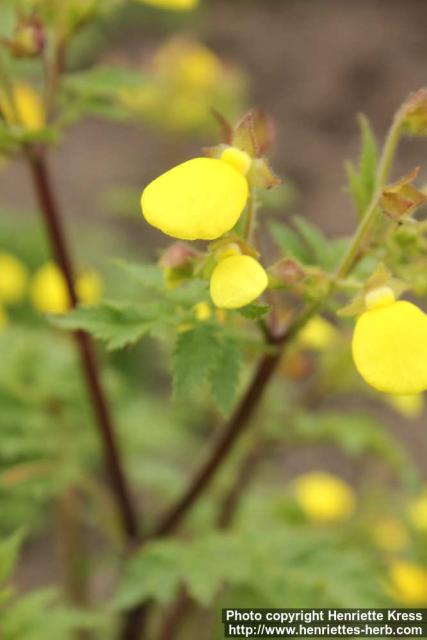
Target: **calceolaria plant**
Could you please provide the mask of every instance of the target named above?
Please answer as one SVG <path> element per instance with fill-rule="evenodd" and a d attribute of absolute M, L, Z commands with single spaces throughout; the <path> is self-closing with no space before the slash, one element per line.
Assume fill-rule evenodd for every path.
<path fill-rule="evenodd" d="M 423 414 L 427 377 L 427 317 L 423 309 L 427 291 L 427 223 L 423 208 L 427 198 L 416 167 L 405 167 L 400 177 L 393 166 L 401 137 L 427 134 L 427 89 L 414 93 L 398 108 L 381 149 L 365 117 L 360 118 L 362 146 L 359 162 L 347 165 L 347 191 L 354 209 L 355 227 L 351 237 L 328 239 L 318 227 L 285 206 L 288 178 L 278 176 L 272 156 L 277 140 L 272 119 L 260 108 L 251 108 L 236 123 L 220 111 L 225 93 L 217 90 L 227 65 L 203 45 L 177 38 L 163 48 L 154 72 L 105 64 L 78 70 L 68 68 L 69 52 L 75 56 L 81 33 L 127 9 L 126 0 L 9 0 L 0 7 L 0 153 L 3 164 L 19 158 L 29 169 L 49 248 L 37 245 L 33 231 L 20 243 L 0 227 L 0 513 L 0 631 L 2 640 L 82 637 L 128 640 L 181 637 L 181 626 L 199 638 L 197 605 L 214 610 L 236 603 L 273 607 L 425 606 L 427 602 L 427 493 L 401 444 L 380 420 L 353 410 L 332 409 L 322 401 L 330 394 L 344 402 L 354 392 L 411 421 Z M 165 113 L 182 116 L 182 106 L 200 99 L 204 111 L 198 125 L 210 116 L 220 132 L 219 140 L 173 166 L 165 160 L 132 197 L 132 220 L 142 237 L 158 238 L 162 247 L 151 261 L 128 249 L 113 263 L 111 280 L 88 263 L 75 265 L 47 163 L 51 147 L 61 142 L 71 124 L 87 114 L 129 122 L 162 125 L 162 101 L 170 101 Z M 399 482 L 394 495 L 381 488 L 368 496 L 318 463 L 314 469 L 302 470 L 284 487 L 283 470 L 255 478 L 259 462 L 274 467 L 283 447 L 292 456 L 292 446 L 327 442 L 345 455 L 377 458 Z M 48 530 L 53 519 L 45 514 L 52 507 L 63 577 L 61 595 L 43 592 L 21 597 L 11 589 L 11 574 L 25 529 Z M 131 17 L 162 11 L 176 25 L 199 6 L 198 0 L 134 0 Z M 112 596 L 103 604 L 90 592 L 97 579 Z M 191 131 L 186 118 L 165 122 L 165 130 Z M 88 552 L 82 529 L 103 543 Z M 116 354 L 104 353 L 100 369 L 96 339 Z M 241 87 L 236 87 L 236 103 L 242 99 Z M 84 246 L 86 233 L 77 236 Z"/>

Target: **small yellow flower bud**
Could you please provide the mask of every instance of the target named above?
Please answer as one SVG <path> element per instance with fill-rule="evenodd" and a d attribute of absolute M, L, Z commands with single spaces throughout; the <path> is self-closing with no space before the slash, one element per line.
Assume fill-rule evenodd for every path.
<path fill-rule="evenodd" d="M 246 152 L 234 147 L 227 147 L 223 152 L 220 157 L 220 159 L 234 167 L 238 171 L 243 175 L 247 174 L 250 168 L 252 161 L 250 157 Z"/>
<path fill-rule="evenodd" d="M 324 523 L 329 523 L 345 521 L 353 515 L 356 505 L 356 500 L 354 492 L 352 488 L 340 478 L 329 473 L 325 472 L 310 472 L 302 475 L 296 478 L 293 483 L 295 496 L 300 506 L 307 517 L 315 522 Z"/>
<path fill-rule="evenodd" d="M 215 257 L 218 262 L 228 257 L 234 256 L 243 254 L 237 243 L 230 243 L 220 246 L 215 252 Z"/>
<path fill-rule="evenodd" d="M 268 285 L 268 277 L 265 271 L 258 261 L 252 257 L 245 255 L 235 255 L 224 259 L 216 266 L 212 274 L 210 284 L 210 293 L 213 301 L 216 306 L 223 309 L 235 309 L 243 307 L 249 304 L 261 295 Z"/>
<path fill-rule="evenodd" d="M 423 413 L 425 405 L 424 401 L 424 397 L 422 393 L 417 394 L 397 395 L 392 395 L 386 396 L 387 403 L 396 411 L 406 418 L 413 419 L 419 418 Z"/>
<path fill-rule="evenodd" d="M 75 284 L 77 296 L 80 302 L 87 305 L 96 304 L 101 299 L 103 290 L 103 284 L 100 275 L 95 271 L 87 271 L 78 276 Z"/>
<path fill-rule="evenodd" d="M 14 256 L 6 253 L 0 253 L 0 301 L 12 304 L 21 302 L 25 294 L 28 280 L 28 276 L 27 271 L 23 263 Z"/>
<path fill-rule="evenodd" d="M 377 288 L 367 293 L 365 297 L 365 303 L 368 310 L 376 309 L 387 306 L 395 301 L 395 297 L 394 293 L 391 288 L 385 286 L 383 287 Z"/>
<path fill-rule="evenodd" d="M 148 223 L 173 237 L 186 240 L 212 240 L 221 236 L 232 228 L 238 220 L 246 204 L 248 193 L 248 185 L 246 179 L 235 169 L 221 160 L 210 158 L 195 158 L 179 165 L 163 174 L 148 185 L 143 192 L 141 202 L 143 214 Z"/>
<path fill-rule="evenodd" d="M 197 320 L 202 321 L 208 320 L 211 316 L 212 314 L 211 309 L 208 303 L 204 301 L 201 302 L 196 304 L 194 308 L 195 316 L 196 316 Z"/>
<path fill-rule="evenodd" d="M 352 348 L 354 361 L 359 372 L 366 382 L 379 391 L 392 394 L 414 394 L 424 391 L 427 387 L 427 316 L 415 305 L 406 301 L 393 301 L 388 289 L 384 294 L 370 300 L 371 308 L 360 315 L 357 321 L 353 337 Z"/>
<path fill-rule="evenodd" d="M 396 561 L 389 567 L 391 595 L 399 602 L 407 606 L 420 606 L 427 603 L 427 570 L 422 566 L 414 563 L 402 561 Z"/>
<path fill-rule="evenodd" d="M 70 302 L 65 279 L 60 269 L 53 263 L 47 263 L 40 268 L 36 273 L 33 278 L 31 286 L 31 298 L 34 308 L 42 313 L 57 314 L 64 314 L 70 309 Z"/>

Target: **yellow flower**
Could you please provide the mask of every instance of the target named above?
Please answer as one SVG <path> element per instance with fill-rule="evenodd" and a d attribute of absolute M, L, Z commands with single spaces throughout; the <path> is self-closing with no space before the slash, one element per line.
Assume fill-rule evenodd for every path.
<path fill-rule="evenodd" d="M 190 90 L 190 98 L 194 98 L 194 90 L 201 92 L 215 87 L 223 78 L 223 66 L 221 60 L 208 48 L 199 42 L 180 38 L 173 38 L 157 51 L 153 59 L 153 66 L 155 71 L 161 78 L 166 79 L 176 85 L 182 90 Z"/>
<path fill-rule="evenodd" d="M 396 553 L 401 551 L 408 545 L 409 539 L 406 529 L 396 518 L 388 517 L 380 520 L 375 523 L 372 528 L 372 536 L 375 543 L 381 550 L 391 553 Z"/>
<path fill-rule="evenodd" d="M 326 320 L 321 316 L 318 315 L 313 317 L 299 333 L 299 342 L 305 347 L 316 350 L 322 351 L 331 345 L 336 335 L 336 331 L 333 325 Z"/>
<path fill-rule="evenodd" d="M 163 9 L 167 9 L 181 11 L 185 11 L 193 9 L 198 5 L 198 0 L 138 0 L 139 2 L 155 7 Z"/>
<path fill-rule="evenodd" d="M 392 596 L 400 603 L 407 606 L 420 606 L 427 603 L 427 571 L 424 567 L 414 563 L 403 561 L 396 561 L 390 567 L 389 573 L 390 577 L 390 587 Z"/>
<path fill-rule="evenodd" d="M 231 229 L 237 222 L 245 206 L 248 195 L 248 185 L 245 177 L 229 164 L 221 160 L 210 158 L 195 158 L 179 165 L 166 172 L 149 184 L 143 192 L 141 200 L 143 214 L 148 223 L 169 235 L 180 239 L 193 240 L 201 239 L 206 240 L 216 239 Z"/>
<path fill-rule="evenodd" d="M 393 293 L 388 287 L 383 287 L 368 294 L 366 301 L 367 310 L 358 318 L 354 332 L 352 348 L 354 361 L 359 372 L 366 382 L 379 391 L 392 394 L 415 394 L 427 390 L 427 316 L 415 305 L 406 301 L 395 301 Z"/>
<path fill-rule="evenodd" d="M 422 393 L 417 394 L 403 395 L 392 395 L 386 396 L 387 402 L 399 413 L 406 418 L 413 419 L 420 417 L 423 413 L 425 404 L 424 401 L 424 397 Z"/>
<path fill-rule="evenodd" d="M 9 98 L 3 93 L 0 94 L 0 110 L 7 123 L 14 126 L 21 126 L 29 131 L 37 131 L 45 126 L 45 117 L 43 104 L 39 96 L 30 85 L 23 83 L 13 85 L 12 92 L 12 96 L 13 104 L 11 104 Z"/>
<path fill-rule="evenodd" d="M 245 255 L 236 255 L 227 257 L 219 262 L 212 273 L 210 284 L 210 292 L 212 300 L 217 307 L 224 309 L 235 309 L 243 307 L 252 302 L 261 295 L 268 285 L 268 277 L 265 271 L 258 261 L 252 257 Z"/>
<path fill-rule="evenodd" d="M 410 502 L 407 509 L 408 513 L 408 520 L 415 530 L 427 533 L 427 490 L 425 490 L 423 494 Z"/>
<path fill-rule="evenodd" d="M 70 301 L 64 276 L 59 268 L 53 263 L 47 263 L 40 268 L 36 273 L 33 278 L 31 286 L 31 298 L 34 308 L 42 313 L 61 314 L 66 313 L 70 307 Z"/>
<path fill-rule="evenodd" d="M 95 271 L 86 271 L 77 277 L 75 285 L 77 296 L 80 302 L 87 305 L 91 305 L 96 303 L 101 299 L 103 290 L 103 284 L 100 275 Z"/>
<path fill-rule="evenodd" d="M 6 310 L 1 306 L 0 307 L 0 332 L 2 332 L 7 328 L 8 324 L 8 318 Z"/>
<path fill-rule="evenodd" d="M 23 300 L 26 290 L 28 279 L 27 271 L 23 263 L 14 256 L 6 253 L 0 253 L 0 300 L 5 303 L 17 303 Z"/>
<path fill-rule="evenodd" d="M 325 472 L 310 472 L 302 475 L 296 478 L 293 483 L 295 496 L 301 508 L 307 517 L 315 522 L 324 523 L 329 523 L 345 521 L 355 512 L 356 500 L 354 492 L 352 488 L 340 478 L 329 473 Z"/>

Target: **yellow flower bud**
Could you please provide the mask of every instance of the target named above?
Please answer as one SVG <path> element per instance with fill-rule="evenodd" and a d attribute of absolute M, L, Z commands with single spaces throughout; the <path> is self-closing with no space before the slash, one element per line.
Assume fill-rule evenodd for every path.
<path fill-rule="evenodd" d="M 396 411 L 406 418 L 411 419 L 419 418 L 423 413 L 425 404 L 424 401 L 424 397 L 422 393 L 417 394 L 399 395 L 393 395 L 385 396 L 389 405 Z"/>
<path fill-rule="evenodd" d="M 235 255 L 224 259 L 219 262 L 212 273 L 210 284 L 210 292 L 212 300 L 217 307 L 225 309 L 235 309 L 243 307 L 252 302 L 261 295 L 268 285 L 268 277 L 264 269 L 257 260 L 252 257 L 245 255 Z"/>
<path fill-rule="evenodd" d="M 336 331 L 333 325 L 326 320 L 321 316 L 314 316 L 299 333 L 299 342 L 305 347 L 316 350 L 322 351 L 331 345 L 336 335 Z"/>
<path fill-rule="evenodd" d="M 415 305 L 406 301 L 395 301 L 389 288 L 385 287 L 368 294 L 366 301 L 368 308 L 357 320 L 352 343 L 353 356 L 356 367 L 366 382 L 379 391 L 392 394 L 415 394 L 427 389 L 427 316 Z"/>
<path fill-rule="evenodd" d="M 158 8 L 163 9 L 167 9 L 181 11 L 185 11 L 193 9 L 198 5 L 198 0 L 138 0 L 139 2 Z"/>
<path fill-rule="evenodd" d="M 204 301 L 201 302 L 196 304 L 194 308 L 195 316 L 196 316 L 197 320 L 202 321 L 208 320 L 211 316 L 212 314 L 211 309 L 208 303 Z"/>
<path fill-rule="evenodd" d="M 96 303 L 101 299 L 103 290 L 103 285 L 101 277 L 96 271 L 87 271 L 78 276 L 75 284 L 77 296 L 80 302 L 87 305 L 91 305 Z"/>
<path fill-rule="evenodd" d="M 29 131 L 37 131 L 45 126 L 45 117 L 43 104 L 39 96 L 30 85 L 22 83 L 14 85 L 12 89 L 12 96 L 13 104 L 11 104 L 8 97 L 4 93 L 0 93 L 0 109 L 6 122 L 13 126 L 21 126 Z"/>
<path fill-rule="evenodd" d="M 148 223 L 173 237 L 188 240 L 212 240 L 221 236 L 232 228 L 238 220 L 246 204 L 248 193 L 248 185 L 246 179 L 235 169 L 221 160 L 210 158 L 195 158 L 179 165 L 166 172 L 149 184 L 143 192 L 141 200 L 143 214 Z"/>
<path fill-rule="evenodd" d="M 422 566 L 414 563 L 403 561 L 395 561 L 390 567 L 389 573 L 390 575 L 390 587 L 392 596 L 399 602 L 407 606 L 419 606 L 427 603 L 427 570 Z"/>
<path fill-rule="evenodd" d="M 396 553 L 401 551 L 407 547 L 409 540 L 408 534 L 404 526 L 395 518 L 389 517 L 381 520 L 375 523 L 372 528 L 372 536 L 374 541 L 378 548 L 388 553 Z"/>
<path fill-rule="evenodd" d="M 346 521 L 355 512 L 356 500 L 354 492 L 352 488 L 340 478 L 329 473 L 325 472 L 310 472 L 302 475 L 296 478 L 293 483 L 295 496 L 301 508 L 307 517 L 315 522 L 324 523 L 330 523 Z"/>
<path fill-rule="evenodd" d="M 65 279 L 60 269 L 53 263 L 47 263 L 40 268 L 36 273 L 33 278 L 31 286 L 31 297 L 32 303 L 35 309 L 43 313 L 58 314 L 66 313 L 70 307 L 70 302 Z"/>
<path fill-rule="evenodd" d="M 0 253 L 0 300 L 5 303 L 19 303 L 24 297 L 27 285 L 28 279 L 27 271 L 23 263 L 14 256 L 6 253 Z"/>
<path fill-rule="evenodd" d="M 246 152 L 234 147 L 230 146 L 224 150 L 220 157 L 223 161 L 228 163 L 232 166 L 243 175 L 247 174 L 250 168 L 252 160 L 250 156 Z"/>
<path fill-rule="evenodd" d="M 412 500 L 408 505 L 408 520 L 415 530 L 422 532 L 427 533 L 427 489 L 426 491 L 420 496 Z"/>

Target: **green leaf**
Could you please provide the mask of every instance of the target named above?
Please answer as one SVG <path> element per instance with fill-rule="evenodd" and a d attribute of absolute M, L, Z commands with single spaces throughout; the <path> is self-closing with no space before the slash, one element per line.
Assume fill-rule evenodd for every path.
<path fill-rule="evenodd" d="M 74 93 L 88 97 L 110 97 L 125 89 L 136 89 L 141 87 L 145 82 L 144 78 L 139 72 L 121 67 L 116 67 L 104 65 L 90 68 L 88 70 L 66 74 L 63 80 L 63 85 L 65 89 Z"/>
<path fill-rule="evenodd" d="M 7 539 L 0 541 L 0 584 L 7 580 L 9 578 L 10 574 L 14 567 L 20 547 L 23 537 L 22 531 L 19 531 L 12 535 Z"/>
<path fill-rule="evenodd" d="M 115 260 L 115 264 L 144 288 L 162 291 L 164 290 L 165 286 L 163 274 L 161 269 L 158 265 L 143 263 L 135 263 L 119 259 Z"/>
<path fill-rule="evenodd" d="M 183 333 L 179 334 L 174 351 L 173 358 L 174 386 L 174 392 L 177 397 L 185 397 L 205 381 L 216 364 L 220 347 L 217 334 L 217 326 L 204 322 L 198 324 L 193 328 Z"/>
<path fill-rule="evenodd" d="M 347 174 L 348 184 L 348 191 L 359 216 L 363 214 L 372 198 L 374 193 L 376 175 L 378 160 L 378 150 L 376 140 L 371 128 L 368 120 L 365 116 L 361 115 L 359 119 L 362 141 L 362 146 L 358 164 L 356 167 L 352 162 L 347 162 L 345 166 Z"/>
<path fill-rule="evenodd" d="M 289 256 L 305 264 L 309 262 L 310 258 L 310 253 L 298 234 L 289 227 L 276 221 L 272 221 L 269 225 L 270 232 L 274 240 L 285 256 Z"/>
<path fill-rule="evenodd" d="M 321 230 L 301 216 L 294 216 L 292 221 L 300 235 L 309 249 L 312 257 L 311 264 L 315 264 L 328 271 L 334 268 L 340 259 L 346 249 L 348 242 L 347 238 L 340 238 L 333 240 L 329 239 L 323 234 Z"/>
<path fill-rule="evenodd" d="M 265 316 L 272 310 L 270 305 L 256 303 L 252 303 L 246 306 L 239 309 L 239 313 L 246 318 L 251 320 L 255 320 L 260 319 Z"/>
<path fill-rule="evenodd" d="M 224 416 L 228 415 L 233 406 L 238 386 L 241 363 L 241 355 L 239 347 L 236 341 L 230 338 L 224 338 L 221 344 L 221 348 L 217 356 L 217 360 L 210 374 L 210 382 L 212 394 L 219 409 Z"/>
<path fill-rule="evenodd" d="M 51 321 L 55 326 L 69 330 L 83 330 L 91 333 L 94 337 L 105 341 L 108 349 L 112 350 L 122 348 L 127 345 L 133 344 L 161 323 L 174 323 L 174 316 L 170 307 L 160 301 L 138 305 L 118 303 L 104 303 L 96 307 L 82 307 L 74 310 L 62 317 L 52 317 Z"/>

